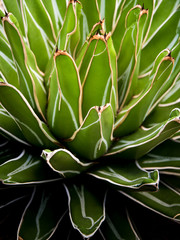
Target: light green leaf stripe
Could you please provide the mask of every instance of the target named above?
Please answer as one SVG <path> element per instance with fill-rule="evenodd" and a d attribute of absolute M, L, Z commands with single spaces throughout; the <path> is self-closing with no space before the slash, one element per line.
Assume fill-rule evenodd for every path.
<path fill-rule="evenodd" d="M 155 192 L 147 192 L 143 191 L 141 192 L 129 191 L 130 192 L 123 191 L 119 191 L 123 194 L 137 202 L 142 205 L 166 217 L 180 221 L 180 193 L 175 190 L 167 184 L 161 181 L 159 188 L 159 191 Z"/>
<path fill-rule="evenodd" d="M 124 158 L 137 159 L 145 154 L 162 142 L 171 137 L 177 132 L 179 131 L 180 127 L 180 110 L 178 109 L 174 111 L 179 113 L 173 117 L 173 112 L 169 119 L 161 123 L 157 124 L 156 123 L 153 127 L 147 128 L 143 127 L 143 126 L 129 136 L 123 137 L 118 141 L 114 145 L 107 154 L 108 155 L 118 154 L 120 156 Z"/>
<path fill-rule="evenodd" d="M 20 30 L 19 29 L 17 21 L 13 15 L 9 15 L 2 19 L 4 28 L 10 45 L 17 69 L 19 80 L 20 87 L 21 91 L 27 99 L 37 114 L 40 114 L 45 120 L 46 96 L 46 92 L 45 88 L 43 84 L 43 80 L 42 76 L 39 71 L 33 52 L 32 52 L 24 41 Z"/>
<path fill-rule="evenodd" d="M 49 100 L 48 104 L 47 117 L 48 123 L 54 135 L 61 139 L 66 139 L 72 136 L 74 132 L 78 129 L 82 120 L 81 106 L 82 98 L 82 89 L 78 71 L 75 63 L 72 57 L 66 52 L 60 50 L 55 53 L 54 60 L 55 68 L 51 78 Z"/>
<path fill-rule="evenodd" d="M 33 145 L 40 147 L 55 148 L 58 147 L 54 144 L 59 144 L 56 140 L 52 135 L 44 122 L 41 121 L 35 113 L 25 98 L 20 91 L 13 86 L 8 84 L 2 83 L 0 83 L 0 101 L 2 105 L 15 120 L 20 127 L 25 138 Z M 7 102 L 7 96 L 9 96 L 9 97 Z"/>
<path fill-rule="evenodd" d="M 92 160 L 97 158 L 103 155 L 108 149 L 111 144 L 112 132 L 114 118 L 111 106 L 112 105 L 108 104 L 107 105 L 100 107 L 92 107 L 89 111 L 87 115 L 79 129 L 72 136 L 67 143 L 67 144 L 69 148 L 72 152 L 76 152 L 79 156 Z"/>
<path fill-rule="evenodd" d="M 64 177 L 71 177 L 75 176 L 80 173 L 87 170 L 92 164 L 93 163 L 84 163 L 76 157 L 69 151 L 66 149 L 58 149 L 53 151 L 47 150 L 43 150 L 42 155 L 42 156 L 47 162 L 52 169 L 60 174 Z"/>
<path fill-rule="evenodd" d="M 140 188 L 145 185 L 151 186 L 156 189 L 158 185 L 159 181 L 159 175 L 157 170 L 151 171 L 153 172 L 148 172 L 142 169 L 137 162 L 130 163 L 124 162 L 126 163 L 121 163 L 121 167 L 119 167 L 119 163 L 109 164 L 105 166 L 103 166 L 89 172 L 88 174 L 89 174 L 97 178 L 110 183 L 119 187 L 124 187 L 136 189 Z"/>
<path fill-rule="evenodd" d="M 146 85 L 140 94 L 136 96 L 130 101 L 128 105 L 126 105 L 118 115 L 116 120 L 114 132 L 114 136 L 119 137 L 126 135 L 138 129 L 146 117 L 152 110 L 157 104 L 159 102 L 163 95 L 173 83 L 169 77 L 172 71 L 174 62 L 173 58 L 169 56 L 163 57 L 164 53 L 163 51 L 157 58 L 155 63 L 154 68 L 151 73 L 148 80 L 146 79 L 143 81 L 147 81 Z M 136 118 L 137 113 L 140 115 Z M 160 58 L 161 60 L 159 64 Z"/>
<path fill-rule="evenodd" d="M 73 227 L 79 231 L 86 238 L 93 236 L 93 235 L 98 229 L 102 222 L 104 221 L 105 217 L 105 197 L 106 199 L 105 193 L 102 193 L 103 189 L 102 191 L 100 188 L 98 193 L 95 189 L 89 189 L 89 188 L 86 184 L 82 184 L 78 185 L 72 184 L 74 185 L 65 185 L 65 187 L 68 197 L 70 216 Z M 96 206 L 96 208 L 93 207 Z"/>

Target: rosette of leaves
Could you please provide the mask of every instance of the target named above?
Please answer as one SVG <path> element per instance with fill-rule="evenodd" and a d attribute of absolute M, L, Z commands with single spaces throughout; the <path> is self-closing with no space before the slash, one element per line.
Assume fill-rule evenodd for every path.
<path fill-rule="evenodd" d="M 179 227 L 178 223 L 180 214 L 180 190 L 179 186 L 180 164 L 179 140 L 180 134 L 180 83 L 179 0 L 133 0 L 129 1 L 114 0 L 110 2 L 106 0 L 77 1 L 39 0 L 30 1 L 26 0 L 4 0 L 4 8 L 1 12 L 0 39 L 0 142 L 1 216 L 0 229 L 0 239 L 85 239 L 146 239 L 156 237 L 154 229 L 161 235 L 168 233 L 156 222 L 160 219 L 167 228 L 175 229 Z"/>

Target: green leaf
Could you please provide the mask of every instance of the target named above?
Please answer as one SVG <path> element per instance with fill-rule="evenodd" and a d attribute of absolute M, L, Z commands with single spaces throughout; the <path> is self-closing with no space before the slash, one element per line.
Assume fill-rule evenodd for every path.
<path fill-rule="evenodd" d="M 106 240 L 113 240 L 128 239 L 135 240 L 140 239 L 137 229 L 134 226 L 134 222 L 132 221 L 127 208 L 127 199 L 124 200 L 121 194 L 117 193 L 112 192 L 114 191 L 110 191 L 107 193 L 106 208 L 106 218 L 101 227 L 101 231 Z M 113 200 L 113 205 L 112 202 L 112 198 Z"/>
<path fill-rule="evenodd" d="M 156 212 L 164 216 L 172 219 L 176 219 L 178 221 L 180 220 L 179 216 L 180 210 L 180 203 L 179 205 L 180 199 L 180 193 L 175 190 L 172 188 L 167 184 L 161 181 L 159 188 L 159 191 L 155 192 L 147 192 L 141 191 L 143 192 L 131 191 L 119 191 L 123 194 L 146 207 L 151 209 L 151 210 Z"/>
<path fill-rule="evenodd" d="M 17 21 L 13 15 L 9 15 L 3 18 L 3 23 L 6 34 L 12 50 L 12 52 L 17 69 L 20 87 L 21 91 L 27 99 L 35 111 L 40 114 L 45 119 L 46 101 L 46 91 L 43 82 L 42 73 L 40 73 L 36 63 L 35 57 L 33 53 L 29 48 L 23 39 L 23 37 L 19 28 Z"/>
<path fill-rule="evenodd" d="M 180 35 L 179 26 L 179 0 L 172 1 L 164 0 L 155 9 L 152 23 L 148 38 L 145 43 L 142 50 L 141 60 L 140 71 L 142 75 L 150 70 L 151 70 L 154 60 L 158 53 L 162 51 L 162 50 L 166 48 L 171 49 L 174 47 Z"/>
<path fill-rule="evenodd" d="M 69 3 L 67 7 L 65 18 L 60 33 L 58 40 L 58 49 L 63 50 L 67 50 L 69 41 L 72 36 L 76 38 L 73 39 L 77 41 L 76 43 L 72 43 L 75 45 L 71 50 L 73 51 L 76 45 L 79 42 L 79 37 L 75 36 L 76 31 L 79 32 L 78 21 L 78 20 L 80 16 L 81 9 L 82 7 L 80 2 L 78 1 L 69 1 Z"/>
<path fill-rule="evenodd" d="M 138 5 L 133 8 L 128 12 L 126 16 L 125 27 L 126 27 L 125 31 L 120 47 L 118 54 L 118 85 L 119 99 L 120 111 L 124 105 L 129 102 L 132 96 L 136 95 L 137 88 L 138 82 L 137 84 L 137 79 L 139 71 L 140 57 L 141 50 L 143 39 L 144 27 L 146 23 L 147 19 L 148 11 L 142 8 Z M 128 45 L 128 51 L 126 50 Z"/>
<path fill-rule="evenodd" d="M 6 37 L 5 39 L 5 34 L 3 28 L 0 27 L 0 44 L 1 48 L 0 55 L 0 73 L 3 77 L 4 80 L 9 83 L 13 85 L 18 88 L 19 88 L 19 82 L 17 72 L 15 65 L 13 61 L 13 59 L 9 44 L 8 43 Z"/>
<path fill-rule="evenodd" d="M 108 104 L 102 107 L 94 107 L 90 109 L 87 115 L 79 129 L 76 131 L 67 144 L 69 148 L 71 151 L 76 153 L 80 156 L 91 160 L 95 159 L 103 155 L 108 149 L 111 144 L 112 131 L 114 119 L 113 113 L 110 104 Z"/>
<path fill-rule="evenodd" d="M 20 1 L 22 0 L 11 1 L 7 0 L 3 0 L 3 2 L 6 8 L 9 13 L 13 13 L 13 15 L 15 15 L 19 23 L 21 30 L 23 33 L 24 36 L 25 34 L 25 32 L 23 19 L 21 9 L 21 5 Z"/>
<path fill-rule="evenodd" d="M 81 1 L 83 7 L 83 11 L 84 15 L 83 13 L 84 18 L 83 21 L 86 22 L 87 32 L 89 33 L 92 28 L 95 23 L 99 22 L 100 19 L 101 21 L 98 11 L 96 1 L 94 0 L 90 1 L 82 0 Z"/>
<path fill-rule="evenodd" d="M 113 21 L 112 36 L 113 41 L 116 52 L 118 53 L 120 48 L 123 37 L 125 30 L 125 22 L 126 16 L 130 9 L 134 7 L 135 6 L 137 1 L 135 0 L 131 0 L 129 1 L 125 0 L 123 1 L 116 1 L 116 7 L 115 9 Z"/>
<path fill-rule="evenodd" d="M 59 144 L 55 138 L 53 137 L 46 124 L 40 120 L 31 107 L 25 98 L 20 91 L 11 85 L 3 83 L 0 83 L 0 100 L 2 104 L 2 105 L 14 118 L 21 128 L 23 134 L 29 143 L 36 146 L 46 148 L 50 148 L 50 147 L 54 148 L 58 147 L 54 144 Z M 8 100 L 7 98 L 8 95 Z"/>
<path fill-rule="evenodd" d="M 166 141 L 158 146 L 153 150 L 149 153 L 137 161 L 142 168 L 148 169 L 146 170 L 154 169 L 158 169 L 160 172 L 165 174 L 165 173 L 174 175 L 176 172 L 178 176 L 180 173 L 180 158 L 179 143 L 171 140 L 167 141 Z"/>
<path fill-rule="evenodd" d="M 48 12 L 53 23 L 53 25 L 56 35 L 56 37 L 63 24 L 64 17 L 66 12 L 66 7 L 67 1 L 65 0 L 57 1 L 59 0 L 53 0 L 45 1 L 47 0 L 42 0 L 43 3 L 45 7 Z"/>
<path fill-rule="evenodd" d="M 51 55 L 52 47 L 54 47 L 56 41 L 56 37 L 51 19 L 45 7 L 42 2 L 43 1 L 38 0 L 36 1 L 32 1 L 22 0 L 23 12 L 24 16 L 23 16 L 26 26 L 26 36 L 28 40 L 31 49 L 35 55 L 36 57 L 37 63 L 39 67 L 42 71 L 45 71 L 45 68 L 49 59 Z"/>
<path fill-rule="evenodd" d="M 23 145 L 18 145 L 1 137 L 0 150 L 1 154 L 0 155 L 0 177 L 1 181 L 5 184 L 9 184 L 13 185 L 22 184 L 43 183 L 51 181 L 56 180 L 59 178 L 58 174 L 53 173 L 40 156 L 40 153 L 38 152 L 33 151 L 33 154 L 31 148 L 26 148 L 25 149 Z"/>
<path fill-rule="evenodd" d="M 68 197 L 70 216 L 73 226 L 76 229 L 86 238 L 91 237 L 97 230 L 98 229 L 105 218 L 105 193 L 104 189 L 98 189 L 97 186 L 99 187 L 97 184 L 95 188 L 95 186 L 90 188 L 88 184 L 72 184 L 70 185 L 66 185 L 66 190 Z"/>
<path fill-rule="evenodd" d="M 83 89 L 83 99 L 82 110 L 83 118 L 85 117 L 91 107 L 96 106 L 102 106 L 107 103 L 111 103 L 114 113 L 116 113 L 117 107 L 117 87 L 116 74 L 117 70 L 116 61 L 116 55 L 110 35 L 105 36 L 99 35 L 95 35 L 90 38 L 89 42 L 84 55 L 81 60 L 78 66 L 81 80 Z M 90 88 L 93 91 L 89 91 Z"/>
<path fill-rule="evenodd" d="M 117 154 L 123 158 L 136 158 L 136 159 L 142 156 L 148 152 L 162 142 L 171 137 L 177 132 L 179 131 L 180 127 L 180 123 L 179 116 L 180 116 L 179 112 L 177 116 L 171 117 L 167 120 L 161 123 L 156 124 L 152 127 L 148 128 L 143 127 L 143 126 L 140 128 L 135 132 L 127 136 L 123 137 L 115 143 L 113 147 L 108 151 L 110 152 L 106 154 L 109 155 Z M 179 109 L 178 112 L 180 111 Z"/>
<path fill-rule="evenodd" d="M 6 110 L 0 107 L 0 133 L 15 140 L 25 144 L 28 144 L 26 140 L 23 135 L 21 130 L 15 121 L 8 113 Z"/>
<path fill-rule="evenodd" d="M 118 115 L 115 123 L 114 136 L 119 137 L 126 135 L 138 129 L 146 117 L 152 110 L 157 104 L 159 102 L 163 95 L 173 83 L 169 77 L 172 71 L 174 60 L 169 56 L 163 56 L 168 51 L 164 51 L 160 53 L 155 62 L 154 67 L 148 79 L 149 80 L 145 79 L 146 85 L 142 91 L 137 96 L 133 96 L 133 98 L 122 110 Z M 138 112 L 138 118 L 136 116 Z"/>
<path fill-rule="evenodd" d="M 74 132 L 78 129 L 82 121 L 81 108 L 82 94 L 82 90 L 78 70 L 74 61 L 70 55 L 66 52 L 62 51 L 58 51 L 55 55 L 54 60 L 55 58 L 55 68 L 51 78 L 50 89 L 50 93 L 47 112 L 47 118 L 49 126 L 52 131 L 57 137 L 61 139 L 65 139 L 71 137 Z"/>
<path fill-rule="evenodd" d="M 60 182 L 39 187 L 35 187 L 31 198 L 24 211 L 18 231 L 18 236 L 24 239 L 31 240 L 46 240 L 50 238 L 56 230 L 58 226 L 65 214 L 67 210 L 67 200 L 65 195 L 65 191 Z"/>
<path fill-rule="evenodd" d="M 118 187 L 122 187 L 133 188 L 135 189 L 147 185 L 151 186 L 156 189 L 159 181 L 159 175 L 157 170 L 150 172 L 148 172 L 144 170 L 139 166 L 137 162 L 132 162 L 123 161 L 116 163 L 108 163 L 108 160 L 106 166 L 100 166 L 90 171 L 89 174 L 95 177 L 104 181 L 106 181 Z"/>
<path fill-rule="evenodd" d="M 44 150 L 42 154 L 42 156 L 47 162 L 52 169 L 60 174 L 64 177 L 72 177 L 77 175 L 84 171 L 85 171 L 93 164 L 91 163 L 85 163 L 83 162 L 72 154 L 71 152 L 65 149 L 59 149 L 52 151 L 48 150 Z"/>

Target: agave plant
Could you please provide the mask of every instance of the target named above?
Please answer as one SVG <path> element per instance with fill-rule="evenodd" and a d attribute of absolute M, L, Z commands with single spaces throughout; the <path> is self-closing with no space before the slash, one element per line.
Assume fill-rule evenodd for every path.
<path fill-rule="evenodd" d="M 90 0 L 58 0 L 16 0 L 4 0 L 4 10 L 0 11 L 1 18 L 0 33 L 0 146 L 1 211 L 0 239 L 42 239 L 105 239 L 109 240 L 122 239 L 154 239 L 168 233 L 156 222 L 160 221 L 174 232 L 179 228 L 180 206 L 180 190 L 179 186 L 180 164 L 180 47 L 179 39 L 180 31 L 180 0 L 171 1 L 167 0 Z M 153 222 L 155 229 L 150 235 L 149 227 L 153 230 Z"/>

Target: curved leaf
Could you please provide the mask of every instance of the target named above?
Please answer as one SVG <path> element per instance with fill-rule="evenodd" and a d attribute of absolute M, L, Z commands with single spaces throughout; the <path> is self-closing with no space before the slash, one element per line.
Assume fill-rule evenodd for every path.
<path fill-rule="evenodd" d="M 110 163 L 105 166 L 101 166 L 94 169 L 89 172 L 89 174 L 97 178 L 110 183 L 117 186 L 117 187 L 121 187 L 134 188 L 134 189 L 139 188 L 145 185 L 151 186 L 156 189 L 159 182 L 159 175 L 157 170 L 150 172 L 145 171 L 139 166 L 137 162 L 129 163 L 125 162 L 127 161 L 122 162 L 118 163 Z"/>
<path fill-rule="evenodd" d="M 19 238 L 30 240 L 46 240 L 50 238 L 56 230 L 58 226 L 65 214 L 67 210 L 67 206 L 66 202 L 67 202 L 64 189 L 63 190 L 62 186 L 60 182 L 47 185 L 40 187 L 35 187 L 31 199 L 27 205 L 22 217 L 21 222 L 19 226 L 18 233 Z"/>
<path fill-rule="evenodd" d="M 5 135 L 7 137 L 13 138 L 15 140 L 28 145 L 28 144 L 21 131 L 21 130 L 13 118 L 9 115 L 7 111 L 0 106 L 0 130 L 1 134 Z"/>
<path fill-rule="evenodd" d="M 30 143 L 36 146 L 49 148 L 50 147 L 54 148 L 58 147 L 54 144 L 59 144 L 55 138 L 53 137 L 46 124 L 40 120 L 31 107 L 20 91 L 11 85 L 3 83 L 0 83 L 0 100 L 2 104 L 2 105 L 14 118 L 16 122 L 17 122 L 21 129 L 23 134 L 28 141 Z M 7 95 L 8 97 L 8 102 L 7 99 Z"/>
<path fill-rule="evenodd" d="M 32 154 L 32 149 L 24 148 L 24 146 L 22 145 L 18 145 L 13 142 L 9 141 L 6 139 L 2 139 L 1 143 L 0 144 L 0 177 L 1 181 L 5 184 L 9 184 L 13 185 L 22 184 L 43 183 L 56 180 L 59 178 L 58 174 L 53 173 L 40 156 L 39 152 L 35 152 L 35 150 Z"/>
<path fill-rule="evenodd" d="M 97 230 L 98 229 L 105 218 L 105 192 L 103 188 L 97 190 L 97 185 L 96 188 L 91 188 L 86 184 L 70 184 L 72 185 L 67 185 L 65 186 L 68 197 L 69 205 L 70 217 L 74 228 L 78 230 L 85 238 L 91 237 Z"/>
<path fill-rule="evenodd" d="M 42 154 L 42 157 L 47 160 L 47 162 L 51 168 L 55 171 L 59 173 L 64 177 L 71 177 L 75 176 L 80 173 L 87 170 L 92 164 L 93 163 L 84 163 L 76 157 L 69 151 L 65 149 L 59 149 L 52 151 L 48 150 L 44 150 Z"/>
<path fill-rule="evenodd" d="M 163 55 L 168 51 L 163 51 L 157 58 L 152 71 L 148 79 L 149 80 L 145 79 L 146 83 L 147 84 L 139 95 L 133 97 L 133 98 L 128 105 L 124 107 L 117 117 L 115 125 L 114 136 L 119 137 L 126 135 L 136 130 L 142 123 L 146 117 L 149 113 L 155 106 L 159 102 L 163 95 L 173 83 L 171 82 L 169 77 L 172 71 L 174 61 L 172 57 Z M 136 116 L 138 112 L 138 118 Z"/>
<path fill-rule="evenodd" d="M 162 142 L 169 138 L 173 136 L 173 134 L 179 131 L 180 125 L 179 115 L 179 111 L 178 109 L 173 112 L 172 111 L 170 118 L 162 123 L 156 124 L 153 127 L 149 128 L 142 127 L 137 130 L 136 132 L 124 137 L 117 141 L 107 154 L 108 155 L 118 154 L 120 156 L 124 158 L 136 159 L 142 156 L 148 152 Z"/>
<path fill-rule="evenodd" d="M 179 175 L 180 173 L 180 158 L 179 143 L 178 143 L 174 141 L 170 140 L 163 143 L 157 147 L 152 151 L 137 161 L 142 168 L 148 169 L 146 170 L 153 169 L 158 169 L 161 173 L 165 173 L 175 175 L 175 174 Z"/>
<path fill-rule="evenodd" d="M 161 182 L 159 187 L 159 191 L 157 192 L 133 192 L 119 191 L 123 194 L 146 207 L 151 209 L 151 210 L 156 212 L 166 217 L 168 217 L 172 219 L 176 219 L 178 222 L 180 219 L 180 214 L 179 216 L 180 210 L 180 193 L 175 190 L 168 185 L 168 184 Z"/>

